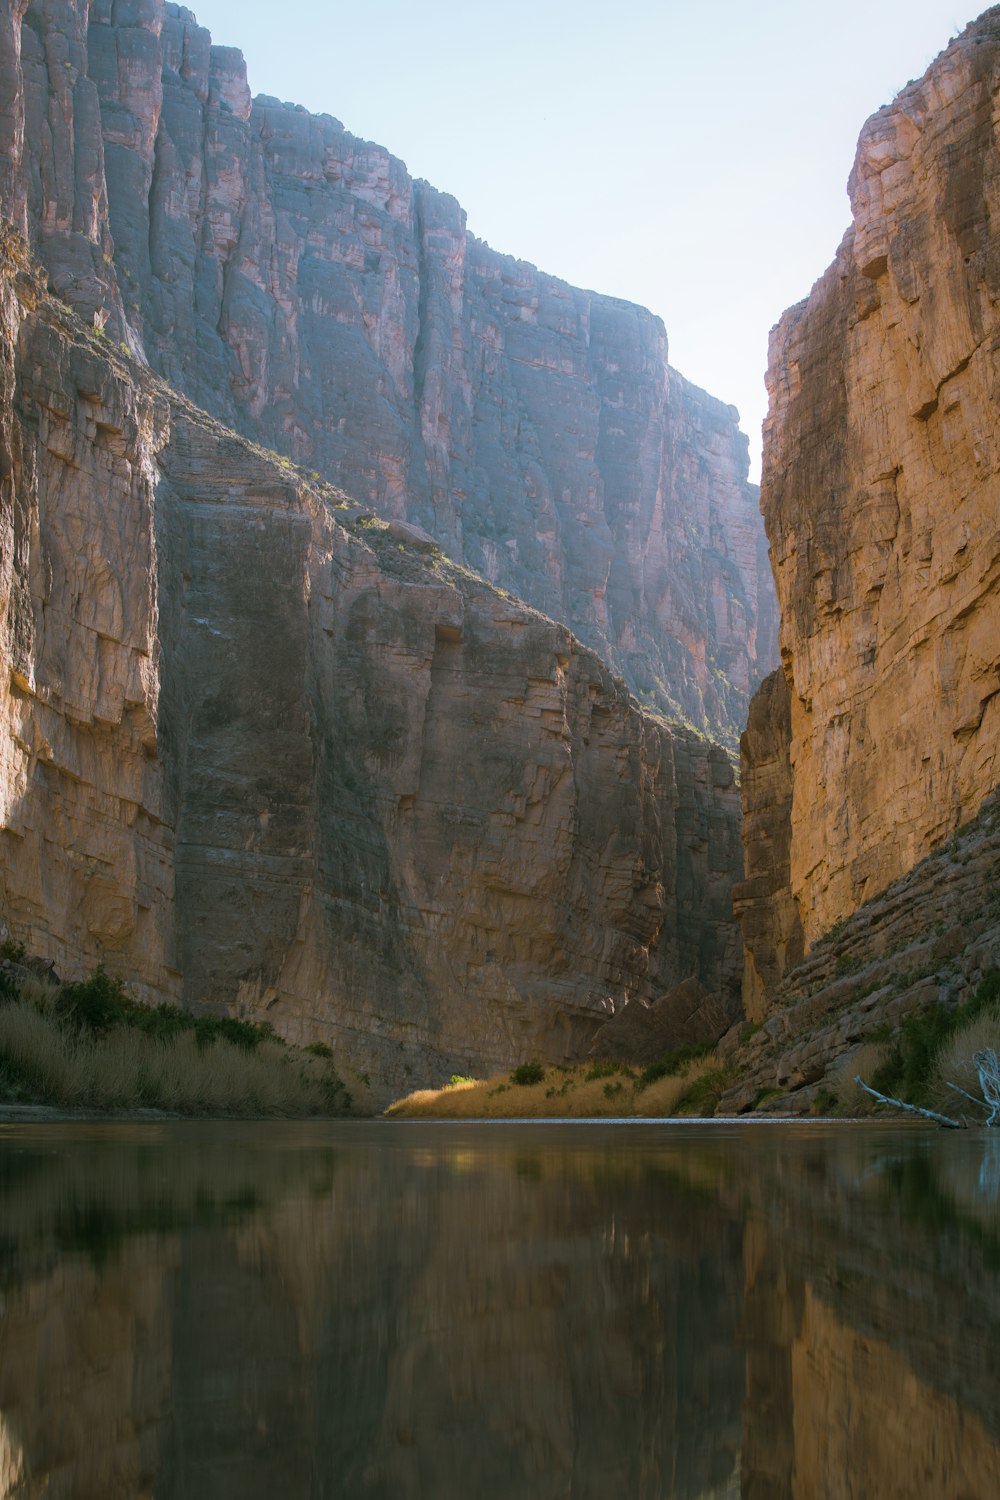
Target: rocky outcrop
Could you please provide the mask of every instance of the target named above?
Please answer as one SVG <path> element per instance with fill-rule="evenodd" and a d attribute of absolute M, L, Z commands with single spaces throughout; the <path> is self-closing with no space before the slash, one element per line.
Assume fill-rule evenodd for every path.
<path fill-rule="evenodd" d="M 774 684 L 755 707 L 744 745 L 749 887 L 741 893 L 754 1007 L 793 955 L 797 921 L 807 945 L 913 867 L 976 810 L 1000 780 L 1000 538 L 996 499 L 1000 478 L 996 351 L 1000 328 L 1000 146 L 996 108 L 1000 54 L 1000 10 L 994 7 L 968 28 L 927 71 L 865 125 L 850 183 L 853 222 L 832 265 L 807 300 L 786 314 L 772 335 L 762 500 L 781 606 L 781 654 L 790 698 L 786 734 Z M 787 745 L 791 792 L 787 813 L 782 809 L 785 749 Z"/>
<path fill-rule="evenodd" d="M 945 844 L 825 936 L 800 963 L 789 969 L 770 995 L 769 1013 L 763 1024 L 735 1028 L 720 1044 L 724 1061 L 735 1069 L 737 1080 L 722 1099 L 717 1112 L 724 1115 L 756 1109 L 779 1114 L 805 1114 L 830 1107 L 831 1095 L 845 1096 L 845 1088 L 857 1070 L 852 1060 L 865 1043 L 894 1033 L 906 1019 L 941 1006 L 951 1008 L 971 1000 L 985 975 L 1000 967 L 1000 904 L 996 898 L 1000 865 L 1000 797 L 995 796 Z"/>
<path fill-rule="evenodd" d="M 705 1044 L 709 1047 L 723 1036 L 741 1013 L 738 993 L 724 998 L 709 993 L 697 979 L 689 979 L 648 1005 L 639 1001 L 629 1004 L 602 1025 L 596 1034 L 591 1049 L 591 1056 L 642 1066 L 654 1064 L 683 1048 Z"/>
<path fill-rule="evenodd" d="M 28 225 L 55 289 L 88 321 L 103 307 L 114 336 L 215 417 L 329 479 L 386 517 L 406 518 L 433 534 L 444 550 L 569 627 L 611 665 L 646 704 L 735 745 L 751 690 L 774 661 L 775 610 L 756 502 L 735 410 L 692 386 L 668 366 L 663 323 L 639 307 L 569 286 L 474 239 L 455 200 L 411 178 L 400 160 L 346 132 L 337 120 L 250 95 L 241 54 L 215 45 L 186 8 L 156 0 L 126 5 L 106 0 L 31 0 L 22 38 Z M 1 102 L 17 90 L 0 78 Z"/>
<path fill-rule="evenodd" d="M 175 395 L 44 293 L 12 235 L 4 251 L 0 380 L 2 387 L 4 727 L 0 740 L 2 906 L 12 933 L 70 978 L 101 960 L 147 995 L 270 1020 L 289 1039 L 332 1043 L 343 1060 L 373 1074 L 376 1094 L 404 1091 L 407 1080 L 580 1054 L 608 1012 L 634 998 L 646 1003 L 688 975 L 729 996 L 738 984 L 739 953 L 729 894 L 740 865 L 734 775 L 724 751 L 642 714 L 624 687 L 570 632 L 450 561 L 414 526 L 380 521 L 232 433 Z"/>

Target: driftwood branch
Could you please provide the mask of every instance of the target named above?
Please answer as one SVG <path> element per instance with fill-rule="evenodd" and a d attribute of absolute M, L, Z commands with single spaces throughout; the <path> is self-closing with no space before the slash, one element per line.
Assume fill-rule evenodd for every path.
<path fill-rule="evenodd" d="M 991 1106 L 985 1103 L 984 1099 L 973 1095 L 951 1082 L 947 1082 L 947 1087 L 966 1099 L 975 1104 L 980 1108 L 990 1112 Z"/>
<path fill-rule="evenodd" d="M 989 1117 L 986 1122 L 986 1126 L 994 1126 L 1000 1113 L 1000 1059 L 993 1048 L 984 1048 L 973 1055 L 972 1062 L 977 1070 L 984 1100 L 990 1111 Z"/>
<path fill-rule="evenodd" d="M 966 1128 L 961 1122 L 932 1110 L 911 1104 L 883 1094 L 870 1087 L 857 1075 L 854 1081 L 879 1102 L 901 1110 L 915 1114 L 931 1120 L 945 1128 L 954 1129 Z M 1000 1109 L 1000 1096 L 996 1106 Z M 1000 1073 L 998 1073 L 998 1085 L 1000 1085 Z"/>

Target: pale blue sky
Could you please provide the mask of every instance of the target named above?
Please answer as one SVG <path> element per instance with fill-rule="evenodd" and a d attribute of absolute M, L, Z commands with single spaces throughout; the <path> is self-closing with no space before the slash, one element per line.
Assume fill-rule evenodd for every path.
<path fill-rule="evenodd" d="M 823 7 L 795 0 L 717 0 L 709 6 L 671 0 L 573 0 L 506 0 L 495 8 L 448 0 L 323 3 L 315 0 L 189 0 L 217 42 L 243 48 L 253 89 L 335 115 L 355 134 L 380 142 L 405 161 L 412 173 L 455 195 L 466 209 L 471 232 L 576 284 L 643 303 L 664 318 L 673 362 L 686 376 L 739 407 L 757 474 L 768 330 L 786 306 L 803 297 L 832 258 L 850 216 L 845 187 L 862 122 L 928 63 L 982 6 L 966 12 L 960 0 L 850 0 Z"/>

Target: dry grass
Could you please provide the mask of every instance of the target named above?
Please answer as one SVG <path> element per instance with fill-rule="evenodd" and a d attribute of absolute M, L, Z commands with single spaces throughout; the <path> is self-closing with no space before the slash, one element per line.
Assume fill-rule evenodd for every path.
<path fill-rule="evenodd" d="M 717 1060 L 711 1056 L 691 1061 L 681 1074 L 665 1076 L 641 1089 L 637 1076 L 629 1069 L 610 1076 L 589 1077 L 593 1065 L 583 1064 L 570 1068 L 548 1067 L 540 1084 L 520 1085 L 512 1083 L 508 1072 L 483 1080 L 471 1080 L 439 1089 L 420 1089 L 391 1105 L 385 1113 L 395 1118 L 475 1119 L 534 1118 L 662 1118 L 674 1114 L 691 1085 L 718 1066 Z"/>
<path fill-rule="evenodd" d="M 0 1096 L 70 1108 L 116 1109 L 155 1108 L 183 1114 L 304 1116 L 343 1113 L 348 1102 L 340 1081 L 326 1060 L 269 1041 L 251 1051 L 220 1039 L 202 1046 L 191 1031 L 164 1040 L 126 1027 L 115 1027 L 102 1037 L 91 1037 L 60 1024 L 54 1012 L 55 989 L 25 985 L 19 998 L 0 1005 Z"/>
<path fill-rule="evenodd" d="M 980 1014 L 958 1030 L 946 1041 L 936 1059 L 932 1071 L 930 1091 L 931 1106 L 953 1117 L 965 1113 L 981 1124 L 986 1112 L 977 1115 L 972 1104 L 962 1100 L 950 1084 L 978 1098 L 981 1094 L 977 1070 L 972 1061 L 974 1054 L 983 1049 L 991 1048 L 1000 1055 L 1000 1014 L 992 1009 Z"/>
<path fill-rule="evenodd" d="M 869 1085 L 875 1073 L 886 1061 L 890 1048 L 886 1042 L 866 1042 L 856 1051 L 840 1061 L 832 1071 L 828 1081 L 837 1097 L 838 1105 L 845 1115 L 854 1118 L 866 1117 L 874 1114 L 884 1115 L 884 1110 L 854 1080 L 859 1076 Z"/>

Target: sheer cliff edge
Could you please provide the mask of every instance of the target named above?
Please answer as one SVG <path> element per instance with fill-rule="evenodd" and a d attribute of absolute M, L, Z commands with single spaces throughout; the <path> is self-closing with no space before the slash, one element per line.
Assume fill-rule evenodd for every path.
<path fill-rule="evenodd" d="M 736 893 L 746 946 L 744 1001 L 751 1019 L 766 1017 L 784 976 L 824 934 L 907 875 L 977 812 L 1000 778 L 1000 10 L 994 6 L 951 43 L 925 74 L 865 124 L 849 186 L 854 218 L 833 263 L 806 300 L 786 313 L 772 334 L 762 496 L 779 597 L 782 669 L 757 694 L 742 743 L 747 878 Z M 941 914 L 928 904 L 928 929 Z"/>

